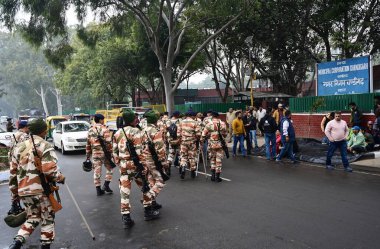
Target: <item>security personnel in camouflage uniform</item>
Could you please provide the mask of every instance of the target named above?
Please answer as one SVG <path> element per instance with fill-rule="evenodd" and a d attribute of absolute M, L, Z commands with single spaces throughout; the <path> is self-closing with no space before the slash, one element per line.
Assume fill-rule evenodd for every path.
<path fill-rule="evenodd" d="M 152 110 L 148 110 L 144 115 L 147 120 L 147 126 L 142 130 L 143 134 L 143 138 L 142 138 L 144 146 L 142 152 L 144 160 L 143 161 L 144 166 L 148 169 L 148 180 L 150 184 L 150 192 L 152 193 L 153 201 L 153 206 L 161 209 L 161 205 L 156 203 L 155 200 L 158 195 L 161 191 L 164 186 L 164 182 L 160 173 L 157 169 L 148 146 L 148 141 L 152 141 L 155 147 L 156 152 L 159 160 L 163 166 L 163 170 L 168 170 L 168 165 L 166 159 L 166 150 L 163 138 L 162 132 L 157 129 L 156 124 L 159 118 L 159 113 Z"/>
<path fill-rule="evenodd" d="M 22 225 L 14 239 L 13 243 L 9 248 L 14 249 L 21 248 L 22 245 L 41 222 L 41 248 L 49 248 L 55 237 L 54 224 L 54 219 L 55 215 L 50 202 L 43 189 L 40 178 L 38 174 L 39 172 L 34 163 L 34 156 L 33 151 L 35 150 L 31 138 L 18 144 L 15 149 L 10 168 L 10 176 L 9 187 L 11 191 L 13 203 L 18 202 L 20 199 L 24 204 L 27 214 L 27 221 Z M 44 139 L 47 133 L 47 125 L 41 118 L 30 122 L 29 127 L 30 131 L 33 136 L 37 152 L 41 160 L 43 174 L 46 176 L 47 180 L 51 182 L 64 183 L 65 178 L 57 166 L 57 158 L 53 146 Z"/>
<path fill-rule="evenodd" d="M 162 132 L 163 138 L 165 144 L 167 143 L 166 130 L 167 126 L 166 128 L 166 123 L 169 119 L 168 117 L 168 113 L 166 112 L 164 112 L 160 117 L 156 124 L 157 127 L 160 132 Z"/>
<path fill-rule="evenodd" d="M 93 165 L 94 173 L 94 183 L 96 187 L 96 191 L 98 196 L 102 195 L 105 193 L 113 193 L 109 186 L 112 179 L 113 171 L 110 165 L 110 163 L 106 158 L 103 150 L 98 139 L 98 135 L 102 137 L 110 154 L 112 154 L 112 146 L 111 135 L 109 130 L 104 124 L 104 116 L 101 114 L 96 114 L 94 117 L 95 124 L 89 129 L 88 133 L 86 151 L 86 155 L 88 160 L 92 156 Z M 102 190 L 101 188 L 101 183 L 102 165 L 104 164 L 106 168 L 106 175 L 104 185 Z"/>
<path fill-rule="evenodd" d="M 192 111 L 188 111 L 186 114 L 186 118 L 182 120 L 177 130 L 177 136 L 181 139 L 180 150 L 180 155 L 181 159 L 180 166 L 180 175 L 181 179 L 185 178 L 186 167 L 190 166 L 191 173 L 191 177 L 195 179 L 196 164 L 197 148 L 197 144 L 200 138 L 201 134 L 201 127 L 195 119 L 196 113 Z"/>
<path fill-rule="evenodd" d="M 226 124 L 218 118 L 219 114 L 217 112 L 213 112 L 211 122 L 207 123 L 202 133 L 201 144 L 208 138 L 208 149 L 210 157 L 211 171 L 211 181 L 221 182 L 222 180 L 220 177 L 222 165 L 222 160 L 224 157 L 225 153 L 220 142 L 218 129 L 223 139 L 227 136 L 227 131 Z"/>
<path fill-rule="evenodd" d="M 12 136 L 11 140 L 11 144 L 8 156 L 9 162 L 13 161 L 12 160 L 13 151 L 17 144 L 18 144 L 28 139 L 29 139 L 29 129 L 27 125 L 27 121 L 23 120 L 21 122 L 20 120 L 19 126 L 18 124 L 19 130 Z"/>
<path fill-rule="evenodd" d="M 177 136 L 177 133 L 173 134 L 169 131 L 172 124 L 175 124 L 178 131 L 178 127 L 181 121 L 182 120 L 178 117 L 180 116 L 180 112 L 178 111 L 174 111 L 173 114 L 172 118 L 170 119 L 166 122 L 166 126 L 167 134 L 166 133 L 167 140 L 169 144 L 169 152 L 167 161 L 168 161 L 169 170 L 174 160 L 176 160 L 176 155 L 180 145 L 180 137 Z M 175 135 L 175 137 L 172 136 Z"/>
<path fill-rule="evenodd" d="M 120 180 L 119 184 L 121 199 L 121 211 L 123 224 L 125 229 L 129 229 L 134 225 L 134 221 L 131 219 L 130 214 L 131 209 L 130 200 L 131 187 L 132 181 L 135 181 L 137 185 L 141 188 L 143 184 L 142 178 L 140 177 L 136 178 L 137 170 L 132 158 L 126 145 L 127 139 L 132 141 L 141 164 L 144 159 L 142 155 L 142 151 L 143 147 L 142 142 L 142 133 L 136 126 L 138 123 L 138 119 L 134 112 L 129 109 L 124 109 L 122 116 L 125 124 L 124 128 L 118 130 L 115 134 L 113 140 L 113 155 L 116 163 L 119 167 L 120 173 Z M 154 192 L 143 193 L 143 198 L 142 198 L 145 211 L 144 216 L 146 220 L 150 220 L 159 217 L 159 211 L 154 209 L 152 206 Z M 146 179 L 148 179 L 146 167 L 144 170 Z"/>

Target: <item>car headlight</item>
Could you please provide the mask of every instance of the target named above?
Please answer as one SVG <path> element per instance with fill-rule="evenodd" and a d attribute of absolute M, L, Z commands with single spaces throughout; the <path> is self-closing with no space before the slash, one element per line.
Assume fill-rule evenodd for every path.
<path fill-rule="evenodd" d="M 76 139 L 68 137 L 66 140 L 68 142 L 76 142 Z"/>

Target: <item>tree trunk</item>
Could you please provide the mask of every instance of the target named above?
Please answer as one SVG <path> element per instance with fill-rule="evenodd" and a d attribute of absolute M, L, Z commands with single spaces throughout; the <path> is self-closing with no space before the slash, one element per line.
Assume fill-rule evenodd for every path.
<path fill-rule="evenodd" d="M 172 114 L 175 108 L 174 103 L 174 93 L 171 80 L 172 78 L 172 72 L 171 68 L 169 68 L 165 70 L 160 71 L 163 79 L 165 94 L 165 99 L 167 111 L 170 114 Z"/>
<path fill-rule="evenodd" d="M 41 93 L 40 91 L 41 100 L 43 105 L 44 111 L 46 116 L 49 116 L 49 113 L 46 102 L 46 91 L 45 93 L 43 87 L 41 84 L 40 89 Z"/>

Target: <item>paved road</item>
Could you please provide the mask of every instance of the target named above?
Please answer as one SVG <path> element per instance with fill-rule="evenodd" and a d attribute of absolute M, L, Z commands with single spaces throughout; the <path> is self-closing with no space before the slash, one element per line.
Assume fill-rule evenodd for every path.
<path fill-rule="evenodd" d="M 97 197 L 92 182 L 92 174 L 81 171 L 81 162 L 85 159 L 83 154 L 63 156 L 59 153 L 61 169 L 67 177 L 67 181 L 90 225 L 96 236 L 96 240 L 92 241 L 64 185 L 61 190 L 64 209 L 56 215 L 57 237 L 53 248 L 214 248 L 374 248 L 379 248 L 380 240 L 380 217 L 378 213 L 380 209 L 380 175 L 350 174 L 340 171 L 328 172 L 321 168 L 301 164 L 296 167 L 289 165 L 280 165 L 257 158 L 235 158 L 226 161 L 223 176 L 232 182 L 213 183 L 199 175 L 197 179 L 191 180 L 188 174 L 183 182 L 177 175 L 168 182 L 158 201 L 163 204 L 162 217 L 158 220 L 147 222 L 143 221 L 143 210 L 139 201 L 141 194 L 134 184 L 132 193 L 133 217 L 136 223 L 131 231 L 123 231 L 119 211 L 119 194 Z M 0 248 L 7 248 L 16 232 L 0 221 Z M 0 194 L 1 204 L 0 208 L 1 220 L 9 208 L 7 202 L 9 194 L 6 186 L 0 186 Z M 38 248 L 39 230 L 29 239 L 25 248 Z M 117 181 L 113 181 L 111 188 L 117 191 Z M 115 179 L 119 178 L 116 172 Z"/>

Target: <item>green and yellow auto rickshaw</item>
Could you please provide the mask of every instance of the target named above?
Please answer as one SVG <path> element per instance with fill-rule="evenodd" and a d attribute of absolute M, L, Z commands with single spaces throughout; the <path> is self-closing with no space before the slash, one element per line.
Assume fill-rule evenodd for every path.
<path fill-rule="evenodd" d="M 47 138 L 52 138 L 52 133 L 55 128 L 60 122 L 67 121 L 67 119 L 63 116 L 50 116 L 46 118 L 46 120 L 48 131 Z"/>

